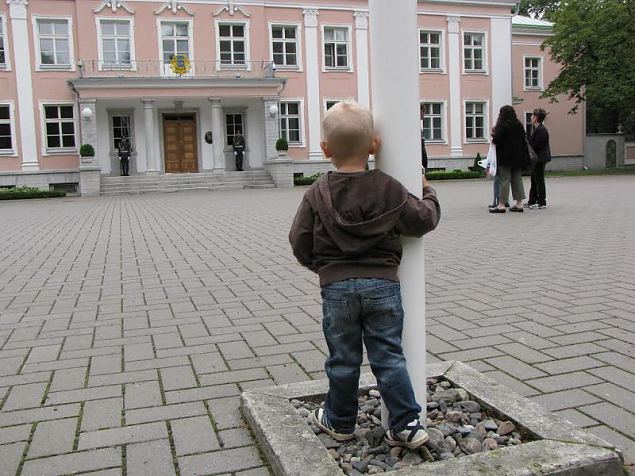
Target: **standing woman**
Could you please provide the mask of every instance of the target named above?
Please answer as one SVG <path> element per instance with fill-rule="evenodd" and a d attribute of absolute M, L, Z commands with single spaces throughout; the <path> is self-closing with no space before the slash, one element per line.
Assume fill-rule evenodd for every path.
<path fill-rule="evenodd" d="M 546 193 L 544 173 L 546 164 L 551 161 L 550 147 L 549 142 L 549 133 L 543 123 L 547 114 L 544 109 L 534 109 L 532 116 L 532 123 L 534 128 L 529 141 L 532 147 L 538 156 L 538 160 L 533 169 L 531 177 L 531 186 L 529 195 L 528 208 L 533 209 L 542 209 L 546 208 Z"/>
<path fill-rule="evenodd" d="M 522 178 L 522 170 L 527 164 L 528 159 L 524 128 L 518 119 L 512 106 L 506 105 L 500 109 L 498 120 L 492 132 L 492 142 L 496 145 L 497 161 L 497 172 L 500 182 L 500 198 L 497 206 L 489 209 L 491 213 L 506 213 L 505 204 L 509 202 L 510 184 L 515 204 L 510 208 L 510 212 L 523 212 L 523 200 L 525 196 Z"/>

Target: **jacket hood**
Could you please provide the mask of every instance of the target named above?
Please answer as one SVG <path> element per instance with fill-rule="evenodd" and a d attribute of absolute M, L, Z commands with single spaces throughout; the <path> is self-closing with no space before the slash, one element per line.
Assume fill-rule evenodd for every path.
<path fill-rule="evenodd" d="M 407 190 L 395 179 L 378 170 L 353 173 L 330 172 L 323 176 L 314 184 L 313 191 L 309 196 L 322 222 L 334 244 L 346 255 L 356 255 L 361 254 L 372 248 L 387 235 L 393 233 L 408 198 Z"/>

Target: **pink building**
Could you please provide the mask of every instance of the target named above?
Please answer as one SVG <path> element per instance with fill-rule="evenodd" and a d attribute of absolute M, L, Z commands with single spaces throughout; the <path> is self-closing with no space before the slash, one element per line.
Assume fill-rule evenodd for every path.
<path fill-rule="evenodd" d="M 320 123 L 325 111 L 337 101 L 348 99 L 370 104 L 368 6 L 365 0 L 266 1 L 258 0 L 28 0 L 9 0 L 0 4 L 0 185 L 80 183 L 83 194 L 98 193 L 100 176 L 119 175 L 117 146 L 122 137 L 129 137 L 132 145 L 131 175 L 198 173 L 224 174 L 235 169 L 231 144 L 234 133 L 241 129 L 246 139 L 245 168 L 255 170 L 287 164 L 285 171 L 308 173 L 329 168 L 319 149 Z M 568 103 L 552 105 L 538 99 L 541 89 L 556 75 L 558 68 L 538 46 L 550 31 L 550 24 L 510 15 L 514 1 L 433 0 L 419 2 L 421 108 L 431 167 L 464 168 L 487 150 L 489 133 L 501 105 L 515 103 L 520 117 L 540 105 L 551 111 L 549 122 L 556 165 L 575 168 L 582 161 L 584 138 L 583 115 L 567 116 Z M 288 139 L 290 162 L 278 160 L 274 144 L 279 136 Z M 92 144 L 96 157 L 79 160 L 80 144 Z"/>

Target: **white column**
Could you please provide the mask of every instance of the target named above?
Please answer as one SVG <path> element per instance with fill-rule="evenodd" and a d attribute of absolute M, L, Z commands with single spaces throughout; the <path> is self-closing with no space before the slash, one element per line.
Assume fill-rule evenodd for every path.
<path fill-rule="evenodd" d="M 383 141 L 376 159 L 377 167 L 401 181 L 409 191 L 420 198 L 422 193 L 421 172 L 421 154 L 419 120 L 419 100 L 420 94 L 418 56 L 417 0 L 400 0 L 399 8 L 395 8 L 394 3 L 383 0 L 370 0 L 370 44 L 373 111 L 378 131 Z M 399 270 L 403 305 L 405 314 L 402 341 L 408 369 L 417 401 L 422 406 L 421 419 L 424 426 L 426 419 L 426 357 L 425 334 L 425 285 L 423 240 L 403 237 L 403 256 Z M 387 421 L 385 410 L 382 419 L 386 427 Z"/>
<path fill-rule="evenodd" d="M 462 146 L 463 137 L 462 128 L 461 80 L 462 71 L 460 50 L 461 46 L 460 29 L 460 18 L 455 16 L 447 17 L 448 27 L 448 42 L 449 48 L 448 52 L 449 60 L 448 69 L 450 85 L 450 96 L 449 100 L 450 116 L 450 133 L 451 157 L 462 157 L 463 153 Z"/>
<path fill-rule="evenodd" d="M 318 24 L 317 17 L 319 12 L 315 9 L 307 9 L 303 11 L 304 17 L 304 27 L 306 50 L 307 105 L 308 119 L 309 147 L 309 159 L 322 159 L 323 155 L 320 147 L 321 129 L 321 111 L 320 88 L 319 80 L 320 78 L 319 57 L 318 30 Z"/>
<path fill-rule="evenodd" d="M 224 141 L 223 130 L 223 116 L 221 100 L 220 98 L 209 98 L 212 116 L 212 129 L 213 141 L 212 145 L 213 155 L 213 167 L 214 171 L 225 171 Z"/>
<path fill-rule="evenodd" d="M 499 111 L 502 106 L 512 104 L 512 58 L 511 17 L 504 18 L 491 18 L 491 66 L 492 96 L 492 110 L 488 116 L 490 117 L 490 126 L 494 125 Z"/>
<path fill-rule="evenodd" d="M 33 97 L 33 91 L 31 71 L 30 42 L 27 21 L 27 0 L 7 0 L 11 22 L 12 31 L 11 40 L 14 53 L 18 101 L 18 107 L 22 164 L 22 170 L 29 171 L 39 170 L 36 136 L 35 111 Z"/>
<path fill-rule="evenodd" d="M 93 159 L 81 159 L 81 165 L 99 165 L 100 150 L 98 146 L 97 129 L 97 120 L 96 99 L 80 99 L 79 104 L 79 114 L 81 122 L 81 144 L 88 144 L 92 145 L 95 151 L 95 155 Z M 84 115 L 84 110 L 90 110 L 91 114 L 86 117 Z M 92 164 L 94 160 L 97 164 Z"/>
<path fill-rule="evenodd" d="M 146 160 L 147 168 L 146 173 L 151 174 L 155 174 L 160 172 L 159 161 L 157 156 L 156 158 L 156 147 L 154 133 L 154 116 L 155 112 L 154 105 L 154 99 L 142 99 L 144 106 L 144 132 L 145 138 Z"/>
<path fill-rule="evenodd" d="M 367 106 L 371 105 L 370 104 L 369 61 L 368 48 L 368 12 L 358 11 L 354 13 L 355 21 L 357 79 L 358 102 Z"/>
<path fill-rule="evenodd" d="M 263 98 L 264 118 L 263 116 L 265 139 L 265 160 L 272 160 L 277 158 L 276 142 L 279 137 L 279 98 L 280 97 L 274 96 Z M 272 111 L 278 111 L 278 112 L 272 115 Z"/>

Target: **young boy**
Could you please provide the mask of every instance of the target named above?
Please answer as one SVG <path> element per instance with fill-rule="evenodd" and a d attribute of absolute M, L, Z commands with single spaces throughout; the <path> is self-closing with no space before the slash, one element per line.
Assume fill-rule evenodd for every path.
<path fill-rule="evenodd" d="M 352 440 L 358 409 L 358 384 L 365 343 L 371 368 L 378 381 L 379 390 L 389 413 L 389 430 L 384 438 L 389 445 L 416 448 L 424 444 L 429 437 L 418 418 L 421 408 L 415 399 L 401 344 L 403 313 L 397 270 L 402 256 L 400 235 L 419 237 L 435 228 L 440 216 L 440 207 L 434 191 L 424 179 L 423 196 L 421 200 L 410 194 L 400 182 L 378 170 L 366 171 L 368 156 L 377 152 L 381 141 L 374 133 L 373 119 L 368 109 L 354 102 L 342 102 L 332 107 L 324 118 L 322 149 L 326 157 L 331 159 L 337 171 L 321 176 L 306 193 L 298 210 L 289 235 L 294 254 L 300 263 L 319 275 L 323 305 L 323 329 L 329 351 L 325 366 L 330 385 L 324 408 L 317 409 L 312 417 L 316 425 L 337 441 Z"/>

